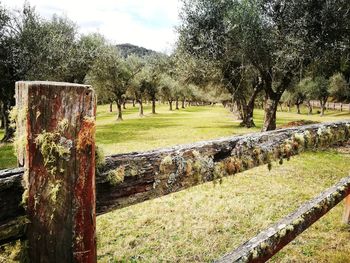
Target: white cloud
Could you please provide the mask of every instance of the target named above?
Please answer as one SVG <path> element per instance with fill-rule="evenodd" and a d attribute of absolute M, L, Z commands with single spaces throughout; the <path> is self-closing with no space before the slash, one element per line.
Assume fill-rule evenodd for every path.
<path fill-rule="evenodd" d="M 97 1 L 71 0 L 62 0 L 58 1 L 52 0 L 28 0 L 44 18 L 49 18 L 55 13 L 61 15 L 65 15 L 78 24 L 80 28 L 80 32 L 85 33 L 98 31 L 115 43 L 130 43 L 159 51 L 170 51 L 176 39 L 174 27 L 179 23 L 178 14 L 178 10 L 180 6 L 179 0 L 101 0 Z M 19 7 L 23 6 L 24 0 L 3 0 L 2 3 L 9 8 Z"/>

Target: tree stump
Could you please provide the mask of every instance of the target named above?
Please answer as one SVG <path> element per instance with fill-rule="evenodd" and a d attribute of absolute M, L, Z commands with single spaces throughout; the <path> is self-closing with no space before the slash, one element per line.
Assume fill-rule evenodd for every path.
<path fill-rule="evenodd" d="M 30 222 L 27 229 L 28 245 L 28 254 L 30 262 L 96 262 L 96 249 L 95 230 L 96 226 L 95 205 L 95 126 L 96 104 L 95 94 L 90 86 L 66 83 L 48 82 L 16 82 L 17 122 L 17 147 L 19 163 L 25 165 L 25 174 L 24 179 L 26 191 L 23 195 L 25 202 L 27 215 Z"/>

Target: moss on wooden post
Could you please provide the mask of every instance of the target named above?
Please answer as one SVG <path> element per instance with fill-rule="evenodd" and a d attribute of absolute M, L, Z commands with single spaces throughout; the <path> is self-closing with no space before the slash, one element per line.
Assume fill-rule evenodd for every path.
<path fill-rule="evenodd" d="M 23 142 L 17 146 L 19 163 L 25 165 L 25 195 L 23 199 L 29 221 L 27 233 L 28 241 L 28 254 L 30 262 L 96 262 L 95 217 L 95 124 L 96 104 L 94 91 L 88 85 L 48 82 L 16 82 L 16 99 L 18 112 L 25 112 L 25 114 L 17 114 L 17 135 Z"/>

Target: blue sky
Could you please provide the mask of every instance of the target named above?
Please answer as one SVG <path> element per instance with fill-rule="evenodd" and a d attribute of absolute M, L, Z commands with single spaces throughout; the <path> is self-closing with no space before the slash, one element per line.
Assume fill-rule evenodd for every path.
<path fill-rule="evenodd" d="M 180 6 L 180 0 L 97 0 L 93 1 L 81 0 L 28 0 L 29 3 L 36 8 L 37 12 L 44 18 L 49 18 L 54 14 L 65 15 L 75 22 L 79 27 L 81 33 L 96 32 L 100 32 L 113 43 L 130 43 L 152 49 L 157 51 L 169 53 L 173 47 L 177 36 L 173 27 L 179 24 L 178 13 Z M 3 0 L 1 1 L 7 8 L 19 8 L 23 6 L 24 0 Z"/>

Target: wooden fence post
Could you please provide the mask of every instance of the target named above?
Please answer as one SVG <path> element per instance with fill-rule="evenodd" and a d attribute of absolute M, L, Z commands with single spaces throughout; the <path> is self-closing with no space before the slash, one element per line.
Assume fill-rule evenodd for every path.
<path fill-rule="evenodd" d="M 24 181 L 26 190 L 23 196 L 26 206 L 26 211 L 29 221 L 27 232 L 29 262 L 96 262 L 96 249 L 95 230 L 96 226 L 95 205 L 95 125 L 96 101 L 94 92 L 90 86 L 66 83 L 48 82 L 16 82 L 17 122 L 17 141 L 20 164 L 24 157 L 25 172 Z"/>
<path fill-rule="evenodd" d="M 343 223 L 350 224 L 350 195 L 348 195 L 345 200 L 345 208 L 343 220 L 345 222 Z"/>

